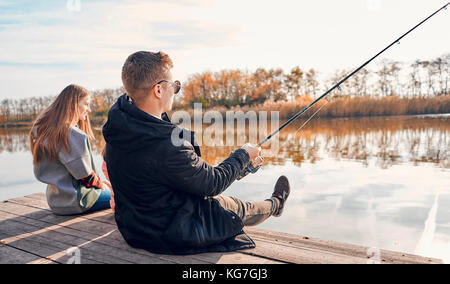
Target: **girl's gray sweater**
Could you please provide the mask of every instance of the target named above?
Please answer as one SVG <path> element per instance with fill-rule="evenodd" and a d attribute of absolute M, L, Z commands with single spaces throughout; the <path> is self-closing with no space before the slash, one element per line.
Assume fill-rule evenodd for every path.
<path fill-rule="evenodd" d="M 64 215 L 80 214 L 92 207 L 97 200 L 101 192 L 101 189 L 91 188 L 86 188 L 79 180 L 88 176 L 93 172 L 98 174 L 94 164 L 90 147 L 88 136 L 77 127 L 72 127 L 69 132 L 68 137 L 70 152 L 66 153 L 60 149 L 58 153 L 58 160 L 49 161 L 44 159 L 38 162 L 34 167 L 34 174 L 38 180 L 48 185 L 46 194 L 48 205 L 55 214 Z M 38 136 L 34 127 L 32 132 L 34 137 Z"/>

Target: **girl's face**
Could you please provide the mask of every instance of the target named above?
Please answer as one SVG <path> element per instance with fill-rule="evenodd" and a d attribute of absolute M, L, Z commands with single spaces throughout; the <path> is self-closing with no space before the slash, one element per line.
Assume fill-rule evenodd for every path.
<path fill-rule="evenodd" d="M 91 98 L 89 94 L 88 96 L 86 96 L 79 101 L 78 110 L 79 116 L 79 120 L 83 120 L 83 121 L 87 119 L 89 114 L 91 111 L 90 106 L 90 102 Z"/>

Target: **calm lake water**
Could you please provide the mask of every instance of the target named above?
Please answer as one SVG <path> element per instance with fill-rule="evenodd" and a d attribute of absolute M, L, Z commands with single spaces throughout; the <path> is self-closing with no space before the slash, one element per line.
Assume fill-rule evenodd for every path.
<path fill-rule="evenodd" d="M 303 121 L 297 122 L 280 133 L 277 153 L 266 151 L 266 162 L 258 172 L 232 184 L 224 194 L 238 197 L 247 201 L 259 201 L 270 196 L 277 178 L 285 174 L 291 181 L 291 195 L 282 217 L 271 218 L 259 226 L 261 228 L 325 239 L 369 246 L 375 248 L 394 250 L 441 258 L 450 263 L 450 115 L 437 116 L 359 118 L 343 119 L 314 119 L 301 132 L 295 133 Z M 27 137 L 27 130 L 0 129 L 0 201 L 37 192 L 45 192 L 45 186 L 34 179 Z M 202 146 L 203 158 L 210 163 L 216 165 L 226 158 L 235 147 L 211 146 Z M 94 146 L 96 166 L 100 168 L 102 160 L 99 153 L 105 144 L 99 131 Z"/>

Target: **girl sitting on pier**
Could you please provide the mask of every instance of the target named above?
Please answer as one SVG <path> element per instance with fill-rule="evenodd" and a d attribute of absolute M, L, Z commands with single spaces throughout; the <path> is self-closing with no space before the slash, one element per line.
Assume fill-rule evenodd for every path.
<path fill-rule="evenodd" d="M 72 84 L 65 88 L 51 105 L 41 113 L 35 121 L 29 134 L 31 151 L 33 155 L 34 173 L 37 179 L 47 185 L 47 201 L 49 206 L 54 213 L 60 215 L 68 215 L 85 213 L 110 208 L 111 191 L 106 189 L 98 174 L 93 161 L 89 139 L 95 139 L 90 124 L 89 118 L 91 97 L 85 88 Z"/>

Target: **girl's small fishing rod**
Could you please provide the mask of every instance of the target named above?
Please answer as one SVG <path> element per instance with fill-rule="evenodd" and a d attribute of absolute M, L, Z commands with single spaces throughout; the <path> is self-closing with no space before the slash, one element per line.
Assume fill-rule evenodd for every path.
<path fill-rule="evenodd" d="M 275 135 L 292 122 L 315 105 L 319 101 L 326 96 L 335 89 L 340 87 L 339 86 L 351 77 L 356 73 L 362 69 L 372 61 L 391 47 L 395 44 L 400 43 L 400 40 L 417 28 L 425 22 L 441 11 L 446 9 L 450 4 L 450 2 L 429 16 L 411 29 L 393 42 L 385 48 L 362 65 L 355 70 L 349 74 L 335 85 L 314 101 L 308 106 L 296 114 L 287 121 L 275 131 L 261 141 L 256 145 L 261 146 L 269 140 Z M 240 179 L 249 173 L 255 173 L 261 166 L 254 167 L 251 162 L 247 167 L 238 179 Z M 312 115 L 314 116 L 317 112 Z M 305 123 L 302 127 L 306 124 Z"/>
<path fill-rule="evenodd" d="M 391 47 L 395 44 L 400 42 L 401 38 L 402 39 L 411 32 L 428 20 L 436 14 L 443 10 L 447 9 L 447 6 L 450 5 L 450 2 L 441 8 L 425 19 L 400 37 L 373 57 L 366 62 L 358 68 L 348 75 L 318 98 L 309 105 L 299 112 L 292 117 L 276 130 L 260 142 L 259 141 L 258 146 L 261 146 L 275 135 L 292 122 L 308 110 L 313 106 L 319 101 L 326 96 L 335 89 L 337 88 L 344 82 L 351 77 L 356 73 L 362 69 L 372 61 Z"/>

